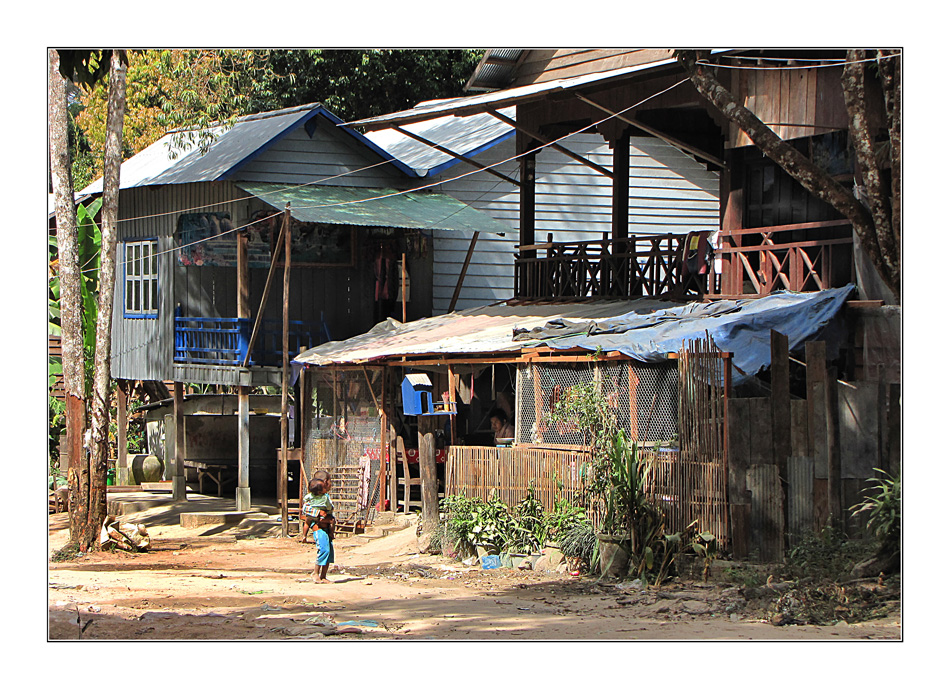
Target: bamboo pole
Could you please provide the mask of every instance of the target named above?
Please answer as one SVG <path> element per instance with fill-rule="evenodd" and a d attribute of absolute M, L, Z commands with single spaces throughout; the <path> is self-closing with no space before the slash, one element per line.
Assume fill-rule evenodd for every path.
<path fill-rule="evenodd" d="M 288 411 L 289 405 L 289 311 L 290 266 L 291 258 L 290 205 L 288 202 L 284 212 L 284 264 L 283 287 L 282 336 L 282 374 L 281 397 L 281 420 L 280 424 L 281 440 L 281 447 L 279 467 L 279 482 L 278 497 L 281 507 L 281 535 L 286 538 L 288 534 L 288 508 L 287 479 L 289 439 Z"/>

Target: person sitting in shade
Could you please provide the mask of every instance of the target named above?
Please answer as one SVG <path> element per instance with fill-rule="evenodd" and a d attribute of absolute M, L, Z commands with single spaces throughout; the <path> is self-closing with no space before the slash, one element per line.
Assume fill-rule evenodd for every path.
<path fill-rule="evenodd" d="M 494 409 L 490 415 L 490 421 L 496 443 L 500 442 L 513 440 L 515 431 L 508 419 L 507 415 L 502 409 Z"/>

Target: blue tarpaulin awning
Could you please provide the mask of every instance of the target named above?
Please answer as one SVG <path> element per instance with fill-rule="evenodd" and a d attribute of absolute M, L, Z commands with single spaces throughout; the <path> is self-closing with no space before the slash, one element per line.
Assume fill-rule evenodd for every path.
<path fill-rule="evenodd" d="M 794 351 L 805 342 L 823 335 L 854 289 L 850 286 L 811 293 L 778 292 L 759 298 L 682 304 L 650 298 L 631 301 L 481 307 L 406 323 L 387 321 L 350 340 L 326 343 L 300 354 L 294 361 L 300 365 L 356 364 L 396 357 L 432 355 L 445 357 L 466 354 L 511 352 L 545 346 L 565 350 L 576 348 L 620 353 L 646 363 L 664 361 L 670 353 L 678 352 L 686 342 L 710 336 L 720 350 L 733 353 L 736 385 L 768 367 L 771 360 L 771 329 L 788 336 L 790 351 Z"/>

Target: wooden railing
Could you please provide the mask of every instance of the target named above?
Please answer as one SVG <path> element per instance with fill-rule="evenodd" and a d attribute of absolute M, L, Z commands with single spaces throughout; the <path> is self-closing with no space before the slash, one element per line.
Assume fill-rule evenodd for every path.
<path fill-rule="evenodd" d="M 242 366 L 246 354 L 251 333 L 252 320 L 245 318 L 219 318 L 185 317 L 175 315 L 175 349 L 174 362 L 179 363 Z M 277 319 L 264 319 L 248 365 L 280 365 L 282 358 L 282 322 Z M 303 321 L 289 321 L 289 350 L 294 357 L 301 347 L 312 347 L 315 343 L 310 331 L 317 330 Z"/>
<path fill-rule="evenodd" d="M 708 286 L 707 293 L 708 298 L 730 298 L 766 295 L 777 290 L 808 292 L 842 286 L 854 280 L 853 245 L 850 221 L 838 220 L 735 230 L 721 236 L 721 248 L 715 252 L 721 260 L 719 280 Z"/>
<path fill-rule="evenodd" d="M 683 248 L 687 235 L 665 234 L 661 235 L 633 236 L 616 240 L 605 237 L 597 241 L 557 243 L 550 240 L 546 243 L 519 247 L 521 253 L 515 260 L 515 297 L 529 299 L 631 298 L 658 295 L 682 286 L 681 271 Z"/>

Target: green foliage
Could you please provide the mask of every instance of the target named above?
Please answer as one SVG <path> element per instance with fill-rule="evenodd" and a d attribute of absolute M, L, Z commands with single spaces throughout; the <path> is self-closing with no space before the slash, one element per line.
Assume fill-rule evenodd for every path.
<path fill-rule="evenodd" d="M 82 553 L 80 552 L 78 540 L 72 540 L 58 550 L 53 552 L 51 559 L 52 562 L 62 562 L 72 560 L 81 557 Z"/>
<path fill-rule="evenodd" d="M 179 130 L 173 140 L 173 152 L 192 145 L 204 151 L 213 140 L 212 126 L 230 127 L 239 116 L 319 102 L 345 121 L 406 109 L 424 100 L 462 96 L 464 84 L 478 62 L 481 52 L 472 50 L 417 50 L 397 49 L 351 50 L 175 49 L 131 52 L 127 77 L 127 101 L 122 156 L 128 158 L 156 141 L 168 131 Z M 82 94 L 82 106 L 76 117 L 78 127 L 74 152 L 74 175 L 77 190 L 100 175 L 108 95 L 107 81 L 100 81 Z"/>
<path fill-rule="evenodd" d="M 566 532 L 582 524 L 586 524 L 588 529 L 592 529 L 582 510 L 561 499 L 553 511 L 546 512 L 541 502 L 536 496 L 532 484 L 524 497 L 514 508 L 510 508 L 492 493 L 487 502 L 478 498 L 469 498 L 460 494 L 447 496 L 442 502 L 442 510 L 447 513 L 446 524 L 446 535 L 460 552 L 472 552 L 477 544 L 484 546 L 491 552 L 535 553 L 540 551 L 546 543 L 559 541 Z"/>
<path fill-rule="evenodd" d="M 591 526 L 583 508 L 576 505 L 564 498 L 558 498 L 553 511 L 545 514 L 548 542 L 558 542 L 569 531 L 581 524 Z"/>
<path fill-rule="evenodd" d="M 871 553 L 868 544 L 850 540 L 841 530 L 826 526 L 819 534 L 807 533 L 802 535 L 798 544 L 789 551 L 783 573 L 784 577 L 806 581 L 840 581 L 849 578 L 854 565 L 867 557 Z"/>
<path fill-rule="evenodd" d="M 443 499 L 443 509 L 449 514 L 449 524 L 448 531 L 459 551 L 472 551 L 476 545 L 482 545 L 492 552 L 499 553 L 514 534 L 514 518 L 509 512 L 507 506 L 492 493 L 487 502 L 477 498 L 468 498 L 463 495 L 450 495 Z"/>
<path fill-rule="evenodd" d="M 608 536 L 626 538 L 631 559 L 630 570 L 640 578 L 659 585 L 671 574 L 675 556 L 681 553 L 693 553 L 703 558 L 706 571 L 718 552 L 714 537 L 707 532 L 700 532 L 698 523 L 694 522 L 684 532 L 668 533 L 662 512 L 653 503 L 646 490 L 654 467 L 653 461 L 619 426 L 615 412 L 604 396 L 597 380 L 571 387 L 556 401 L 551 416 L 554 421 L 569 424 L 581 432 L 592 453 L 591 465 L 582 472 L 591 503 L 601 505 L 604 511 L 600 532 Z M 591 562 L 596 563 L 598 552 L 595 548 Z"/>
<path fill-rule="evenodd" d="M 566 558 L 571 558 L 582 562 L 589 567 L 594 562 L 597 543 L 596 533 L 593 526 L 588 520 L 576 521 L 565 529 L 559 539 L 559 547 Z"/>
<path fill-rule="evenodd" d="M 867 512 L 868 517 L 867 528 L 885 551 L 899 550 L 900 544 L 901 522 L 901 476 L 892 477 L 881 469 L 874 469 L 881 474 L 881 478 L 870 479 L 871 486 L 863 491 L 866 496 L 862 502 L 852 508 L 852 516 L 857 517 Z"/>

